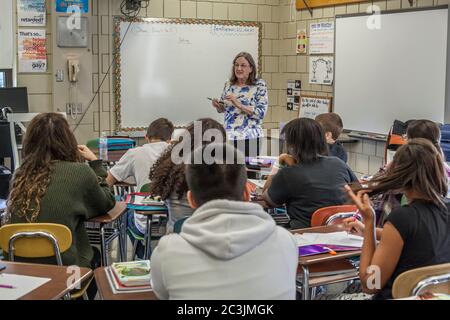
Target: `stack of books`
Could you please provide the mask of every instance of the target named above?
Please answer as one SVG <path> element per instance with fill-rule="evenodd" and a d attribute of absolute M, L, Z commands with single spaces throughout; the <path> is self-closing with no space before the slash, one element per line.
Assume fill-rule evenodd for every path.
<path fill-rule="evenodd" d="M 106 274 L 112 290 L 114 294 L 121 293 L 134 293 L 152 291 L 151 285 L 150 264 L 150 260 L 145 260 L 141 261 L 135 261 L 114 263 L 109 267 L 106 268 Z"/>

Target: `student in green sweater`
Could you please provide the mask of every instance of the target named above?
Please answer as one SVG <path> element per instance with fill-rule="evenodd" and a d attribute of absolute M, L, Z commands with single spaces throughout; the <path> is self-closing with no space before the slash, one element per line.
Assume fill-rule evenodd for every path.
<path fill-rule="evenodd" d="M 6 218 L 8 223 L 54 223 L 66 225 L 72 231 L 72 245 L 62 256 L 64 265 L 76 265 L 84 267 L 92 267 L 97 264 L 92 247 L 89 242 L 85 226 L 85 221 L 96 216 L 103 215 L 113 207 L 115 203 L 114 196 L 105 180 L 107 173 L 102 166 L 102 162 L 85 146 L 79 146 L 66 120 L 60 113 L 42 113 L 33 118 L 28 127 L 23 144 L 23 162 L 14 175 L 11 192 L 7 203 L 8 209 L 8 214 Z M 47 263 L 55 263 L 54 257 L 44 259 L 33 259 L 32 262 Z"/>

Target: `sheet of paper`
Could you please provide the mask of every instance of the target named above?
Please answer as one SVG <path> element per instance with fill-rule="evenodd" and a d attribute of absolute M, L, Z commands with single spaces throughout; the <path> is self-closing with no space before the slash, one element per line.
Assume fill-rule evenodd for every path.
<path fill-rule="evenodd" d="M 52 279 L 48 278 L 44 278 L 27 276 L 21 275 L 0 273 L 0 285 L 9 285 L 14 288 L 4 288 L 0 287 L 0 300 L 16 300 L 32 291 L 46 283 Z"/>
<path fill-rule="evenodd" d="M 264 187 L 266 180 L 250 179 L 248 179 L 248 181 L 254 184 L 257 188 L 261 188 L 262 189 Z"/>
<path fill-rule="evenodd" d="M 345 231 L 340 232 L 324 233 L 314 233 L 294 234 L 298 246 L 303 246 L 317 244 L 323 244 L 345 246 L 358 247 L 358 248 L 362 247 L 363 239 L 362 237 L 355 235 L 349 234 Z"/>

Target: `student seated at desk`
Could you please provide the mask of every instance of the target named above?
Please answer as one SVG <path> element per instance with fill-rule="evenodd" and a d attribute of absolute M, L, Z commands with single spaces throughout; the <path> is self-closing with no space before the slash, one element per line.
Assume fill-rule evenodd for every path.
<path fill-rule="evenodd" d="M 149 192 L 154 195 L 159 195 L 166 204 L 168 211 L 167 233 L 172 233 L 176 220 L 191 216 L 193 211 L 187 201 L 186 194 L 188 190 L 185 175 L 185 165 L 183 162 L 175 163 L 172 157 L 174 152 L 179 152 L 178 156 L 183 157 L 183 150 L 192 152 L 196 146 L 195 141 L 202 141 L 205 143 L 210 143 L 203 140 L 204 135 L 207 130 L 211 130 L 210 132 L 217 135 L 221 142 L 225 141 L 226 137 L 225 131 L 222 124 L 210 118 L 203 118 L 189 124 L 184 133 L 180 135 L 183 139 L 173 143 L 161 156 L 151 168 L 149 178 L 151 180 Z M 201 133 L 201 137 L 195 137 L 193 133 Z M 201 127 L 198 131 L 194 130 L 196 125 Z"/>
<path fill-rule="evenodd" d="M 295 279 L 298 262 L 298 248 L 293 235 L 283 228 L 276 226 L 274 220 L 263 209 L 260 205 L 249 202 L 249 193 L 246 187 L 246 170 L 242 153 L 229 144 L 214 143 L 196 149 L 191 156 L 191 164 L 186 164 L 186 177 L 189 190 L 187 196 L 190 205 L 196 212 L 184 222 L 181 233 L 166 235 L 160 241 L 151 258 L 152 287 L 159 299 L 295 299 L 296 291 Z M 196 164 L 193 159 L 201 159 L 201 163 Z"/>
<path fill-rule="evenodd" d="M 335 113 L 331 112 L 318 115 L 315 119 L 322 127 L 325 132 L 326 141 L 328 145 L 329 152 L 329 156 L 333 156 L 337 157 L 346 163 L 347 163 L 347 154 L 341 142 L 337 141 L 339 137 L 343 130 L 343 123 L 341 117 Z"/>
<path fill-rule="evenodd" d="M 325 156 L 328 154 L 324 131 L 317 121 L 307 118 L 299 118 L 291 121 L 283 128 L 282 132 L 285 136 L 288 155 L 281 155 L 279 163 L 286 162 L 290 165 L 280 169 L 277 174 L 269 178 L 266 184 L 266 189 L 263 194 L 263 198 L 270 206 L 277 207 L 286 204 L 288 214 L 291 219 L 290 228 L 303 228 L 310 227 L 311 216 L 317 209 L 328 206 L 345 204 L 346 198 L 343 185 L 358 180 L 351 169 L 341 160 L 335 157 Z"/>
<path fill-rule="evenodd" d="M 384 174 L 368 182 L 367 188 L 360 190 L 355 194 L 350 187 L 346 186 L 347 192 L 359 209 L 364 221 L 364 225 L 356 223 L 348 223 L 348 227 L 363 235 L 364 239 L 360 263 L 360 278 L 363 291 L 367 293 L 375 294 L 374 299 L 392 299 L 392 286 L 397 276 L 406 271 L 420 267 L 450 262 L 450 203 L 445 198 L 447 191 L 447 178 L 444 170 L 442 155 L 430 141 L 422 138 L 410 140 L 398 149 L 392 163 Z M 389 215 L 383 229 L 376 230 L 374 226 L 374 211 L 369 200 L 368 192 L 375 194 L 390 190 L 397 190 L 405 193 L 408 199 L 408 204 L 393 210 Z M 376 288 L 370 286 L 377 275 L 380 286 Z M 376 244 L 376 233 L 379 233 L 380 244 Z M 378 268 L 368 269 L 370 265 Z"/>
<path fill-rule="evenodd" d="M 73 239 L 71 247 L 61 255 L 64 265 L 77 265 L 83 267 L 94 267 L 99 264 L 100 255 L 95 256 L 89 241 L 85 225 L 86 220 L 107 213 L 115 204 L 114 196 L 105 180 L 107 174 L 100 160 L 85 146 L 78 146 L 75 138 L 66 120 L 60 113 L 42 113 L 33 118 L 27 129 L 23 145 L 23 162 L 14 175 L 11 192 L 7 203 L 8 209 L 7 223 L 52 223 L 63 224 L 71 230 Z M 29 262 L 55 263 L 55 258 L 35 259 Z M 88 165 L 83 161 L 88 160 Z"/>
<path fill-rule="evenodd" d="M 170 121 L 165 118 L 159 118 L 151 123 L 148 128 L 145 137 L 147 143 L 142 146 L 133 149 L 129 149 L 115 165 L 111 169 L 108 174 L 107 181 L 110 186 L 114 185 L 117 181 L 124 181 L 131 177 L 136 181 L 137 191 L 140 191 L 142 187 L 150 182 L 149 177 L 150 169 L 168 146 L 175 126 Z M 145 236 L 147 219 L 144 215 L 136 214 L 130 212 L 128 216 L 128 225 L 131 232 L 130 235 L 133 244 L 135 240 L 133 234 L 143 237 Z M 139 251 L 144 250 L 139 247 Z"/>

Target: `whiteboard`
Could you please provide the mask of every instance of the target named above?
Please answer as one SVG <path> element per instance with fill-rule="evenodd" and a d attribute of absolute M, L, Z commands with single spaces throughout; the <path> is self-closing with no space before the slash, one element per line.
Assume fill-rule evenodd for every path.
<path fill-rule="evenodd" d="M 166 117 L 176 125 L 184 125 L 199 118 L 210 117 L 223 123 L 223 114 L 218 114 L 207 97 L 220 97 L 226 81 L 231 75 L 233 58 L 241 51 L 247 51 L 252 55 L 259 68 L 261 28 L 259 23 L 227 22 L 223 24 L 214 21 L 173 19 L 141 19 L 132 23 L 121 47 L 117 51 L 120 55 L 116 62 L 116 114 L 119 128 L 123 130 L 147 127 L 152 120 L 161 117 Z M 116 23 L 116 47 L 120 42 L 117 37 L 120 33 L 120 40 L 125 35 L 129 22 L 119 19 Z"/>
<path fill-rule="evenodd" d="M 423 118 L 444 123 L 447 51 L 447 24 L 448 8 L 440 9 L 386 13 L 380 16 L 381 28 L 372 30 L 367 27 L 368 16 L 348 16 L 336 17 L 334 111 L 342 117 L 345 129 L 386 134 L 395 119 L 403 121 Z"/>

